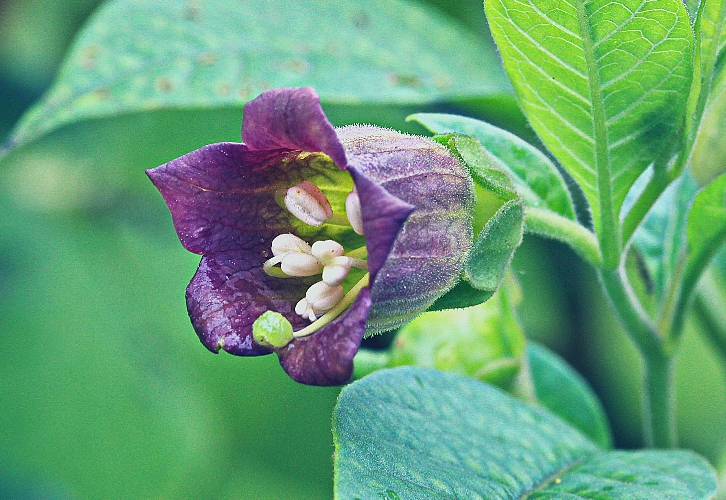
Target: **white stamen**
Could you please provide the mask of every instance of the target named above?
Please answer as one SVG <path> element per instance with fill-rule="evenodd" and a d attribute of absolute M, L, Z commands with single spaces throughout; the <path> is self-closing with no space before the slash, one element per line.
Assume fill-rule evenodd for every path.
<path fill-rule="evenodd" d="M 322 272 L 323 267 L 316 257 L 308 254 L 297 252 L 289 252 L 282 257 L 281 264 L 281 270 L 289 276 L 299 277 L 316 275 Z"/>
<path fill-rule="evenodd" d="M 347 195 L 345 204 L 346 214 L 352 228 L 357 234 L 362 235 L 363 233 L 363 226 L 360 201 L 355 186 L 352 191 Z"/>
<path fill-rule="evenodd" d="M 332 287 L 321 281 L 314 284 L 306 291 L 306 296 L 297 303 L 295 307 L 295 312 L 302 317 L 307 317 L 311 322 L 315 321 L 316 317 L 330 310 L 343 298 L 344 294 L 343 288 L 340 285 Z"/>
<path fill-rule="evenodd" d="M 307 224 L 316 227 L 320 226 L 333 216 L 333 212 L 330 204 L 327 198 L 317 186 L 311 182 L 304 181 L 299 184 L 288 189 L 284 199 L 285 205 L 289 212 L 302 221 Z"/>
<path fill-rule="evenodd" d="M 289 233 L 279 235 L 273 239 L 271 246 L 273 255 L 278 256 L 291 252 L 299 252 L 307 254 L 311 254 L 311 246 L 306 242 L 297 236 Z"/>
<path fill-rule="evenodd" d="M 334 258 L 339 257 L 344 255 L 345 251 L 341 244 L 333 240 L 325 240 L 314 242 L 311 248 L 311 254 L 319 260 L 324 265 Z"/>
<path fill-rule="evenodd" d="M 343 281 L 347 276 L 350 270 L 350 266 L 346 265 L 327 265 L 323 268 L 322 275 L 322 281 L 328 285 L 332 287 L 336 286 L 341 285 Z"/>

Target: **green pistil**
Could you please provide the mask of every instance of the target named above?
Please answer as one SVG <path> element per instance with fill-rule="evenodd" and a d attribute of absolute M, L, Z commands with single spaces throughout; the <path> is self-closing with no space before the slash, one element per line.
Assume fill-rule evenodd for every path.
<path fill-rule="evenodd" d="M 288 344 L 293 338 L 293 329 L 291 323 L 281 314 L 274 311 L 267 311 L 257 318 L 253 324 L 253 338 L 261 345 L 276 348 L 281 348 Z"/>

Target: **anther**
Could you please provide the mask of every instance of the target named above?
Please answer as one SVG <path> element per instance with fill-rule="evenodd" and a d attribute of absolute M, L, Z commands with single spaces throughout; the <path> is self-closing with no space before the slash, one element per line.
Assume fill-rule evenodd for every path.
<path fill-rule="evenodd" d="M 363 235 L 363 226 L 360 201 L 355 186 L 352 191 L 347 195 L 345 204 L 346 214 L 349 222 L 354 231 L 359 235 Z"/>
<path fill-rule="evenodd" d="M 281 269 L 286 275 L 296 277 L 311 276 L 319 274 L 322 272 L 323 267 L 317 258 L 311 255 L 299 252 L 291 252 L 283 255 L 281 262 Z"/>
<path fill-rule="evenodd" d="M 301 183 L 288 189 L 284 198 L 284 203 L 289 212 L 306 224 L 317 227 L 320 226 L 333 216 L 333 212 L 330 204 L 327 198 L 321 190 L 313 183 L 309 181 L 302 181 Z"/>
<path fill-rule="evenodd" d="M 305 298 L 302 299 L 296 304 L 295 309 L 296 314 L 308 318 L 312 323 L 320 315 L 332 309 L 343 298 L 344 294 L 343 287 L 339 285 L 332 287 L 321 281 L 314 284 L 307 290 Z"/>
<path fill-rule="evenodd" d="M 311 253 L 311 246 L 306 242 L 297 236 L 289 233 L 279 235 L 273 239 L 271 246 L 272 252 L 274 256 L 282 255 L 291 252 L 299 252 L 309 254 Z"/>

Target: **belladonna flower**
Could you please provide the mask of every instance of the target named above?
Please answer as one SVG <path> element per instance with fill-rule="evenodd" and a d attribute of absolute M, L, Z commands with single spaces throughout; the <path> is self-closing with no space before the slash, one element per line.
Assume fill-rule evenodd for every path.
<path fill-rule="evenodd" d="M 276 352 L 285 371 L 296 381 L 314 385 L 337 385 L 349 381 L 355 356 L 364 335 L 396 328 L 426 309 L 458 281 L 472 239 L 470 214 L 474 199 L 471 179 L 465 168 L 447 149 L 434 141 L 373 126 L 351 126 L 335 129 L 322 111 L 317 94 L 310 88 L 268 90 L 245 106 L 242 128 L 243 143 L 211 144 L 147 172 L 170 209 L 177 233 L 185 249 L 203 256 L 186 294 L 189 316 L 202 343 L 214 353 L 222 349 L 234 355 L 251 356 Z"/>

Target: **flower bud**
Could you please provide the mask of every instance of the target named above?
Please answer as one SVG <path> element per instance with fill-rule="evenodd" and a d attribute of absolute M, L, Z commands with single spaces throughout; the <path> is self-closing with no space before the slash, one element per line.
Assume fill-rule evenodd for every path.
<path fill-rule="evenodd" d="M 322 191 L 313 183 L 309 181 L 304 181 L 299 184 L 288 189 L 284 199 L 285 205 L 289 212 L 306 224 L 317 227 L 320 226 L 333 216 L 333 212 L 329 201 Z"/>

